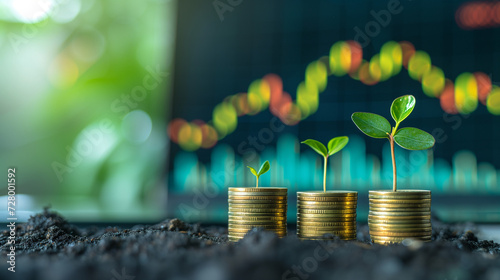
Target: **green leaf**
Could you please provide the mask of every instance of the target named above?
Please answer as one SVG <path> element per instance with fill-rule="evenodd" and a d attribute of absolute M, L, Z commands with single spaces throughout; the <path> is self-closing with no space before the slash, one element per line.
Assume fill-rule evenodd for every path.
<path fill-rule="evenodd" d="M 258 172 L 258 176 L 260 176 L 268 171 L 269 171 L 270 167 L 269 161 L 265 161 L 261 166 Z"/>
<path fill-rule="evenodd" d="M 259 176 L 257 172 L 253 167 L 247 166 L 247 168 L 249 168 L 253 175 L 255 175 L 257 178 Z"/>
<path fill-rule="evenodd" d="M 433 136 L 426 132 L 416 128 L 410 127 L 399 129 L 394 136 L 394 140 L 397 144 L 403 148 L 410 150 L 423 150 L 428 149 L 434 146 L 435 140 Z"/>
<path fill-rule="evenodd" d="M 330 156 L 338 152 L 344 148 L 347 144 L 349 140 L 350 139 L 346 136 L 339 136 L 341 137 L 336 137 L 330 140 L 328 144 L 328 155 Z"/>
<path fill-rule="evenodd" d="M 395 99 L 392 104 L 390 110 L 392 118 L 398 123 L 402 122 L 404 119 L 408 117 L 415 107 L 416 101 L 415 97 L 411 95 L 405 95 Z"/>
<path fill-rule="evenodd" d="M 364 133 L 369 136 L 375 138 L 387 138 L 388 136 L 387 134 L 391 132 L 391 126 L 388 120 L 381 116 L 376 114 L 371 113 L 359 112 L 355 112 L 351 117 L 356 126 Z"/>
<path fill-rule="evenodd" d="M 328 155 L 328 152 L 326 148 L 323 144 L 318 141 L 311 139 L 307 139 L 307 140 L 300 142 L 307 145 L 310 147 L 319 154 L 325 157 L 329 156 Z"/>

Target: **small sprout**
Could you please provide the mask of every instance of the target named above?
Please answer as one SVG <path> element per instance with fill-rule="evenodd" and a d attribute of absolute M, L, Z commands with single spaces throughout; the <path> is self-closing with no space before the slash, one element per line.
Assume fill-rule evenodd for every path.
<path fill-rule="evenodd" d="M 394 149 L 394 142 L 404 149 L 413 150 L 423 150 L 428 149 L 434 146 L 435 140 L 432 135 L 419 129 L 411 127 L 402 128 L 398 130 L 399 124 L 410 115 L 414 108 L 416 101 L 414 96 L 410 95 L 407 95 L 396 98 L 393 102 L 390 109 L 391 115 L 395 122 L 395 126 L 391 127 L 389 121 L 380 115 L 370 113 L 358 112 L 352 114 L 352 119 L 355 124 L 362 132 L 371 137 L 376 138 L 386 138 L 390 141 L 393 167 L 393 191 L 397 191 L 397 176 Z"/>
<path fill-rule="evenodd" d="M 252 173 L 252 174 L 256 176 L 256 186 L 258 189 L 259 185 L 259 177 L 268 171 L 269 171 L 270 167 L 269 161 L 265 161 L 261 166 L 259 170 L 260 171 L 256 171 L 253 167 L 247 166 L 250 170 Z"/>
<path fill-rule="evenodd" d="M 324 165 L 323 188 L 326 193 L 326 181 L 327 165 L 327 161 L 328 157 L 338 152 L 344 148 L 347 144 L 349 140 L 347 136 L 336 137 L 331 139 L 328 143 L 328 150 L 323 144 L 318 141 L 310 139 L 300 142 L 307 145 L 310 147 L 324 158 Z"/>

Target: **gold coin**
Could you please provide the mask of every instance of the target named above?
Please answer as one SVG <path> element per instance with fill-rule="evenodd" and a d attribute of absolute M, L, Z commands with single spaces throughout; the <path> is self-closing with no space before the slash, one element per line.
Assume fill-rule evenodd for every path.
<path fill-rule="evenodd" d="M 244 203 L 240 202 L 234 203 L 232 201 L 228 201 L 228 205 L 230 206 L 237 207 L 249 207 L 268 208 L 274 208 L 272 207 L 281 208 L 286 208 L 287 204 L 287 201 L 274 201 L 271 203 L 261 203 L 256 201 L 254 202 L 248 203 Z M 244 200 L 239 200 L 242 201 Z"/>
<path fill-rule="evenodd" d="M 393 211 L 400 211 L 404 210 L 409 211 L 424 211 L 424 209 L 428 210 L 432 208 L 431 207 L 430 205 L 417 207 L 410 206 L 392 207 L 386 207 L 385 205 L 369 204 L 369 209 L 387 209 Z"/>
<path fill-rule="evenodd" d="M 330 239 L 325 237 L 319 236 L 310 235 L 312 236 L 306 236 L 298 235 L 298 238 L 301 240 L 328 240 Z M 356 240 L 357 238 L 357 236 L 353 235 L 351 236 L 338 236 L 340 239 L 341 240 L 347 241 L 352 240 Z"/>
<path fill-rule="evenodd" d="M 327 238 L 323 238 L 318 236 L 310 237 L 302 237 L 298 236 L 299 239 L 304 241 L 307 240 L 328 240 Z M 339 239 L 347 241 L 352 240 L 354 240 L 358 237 L 354 236 L 349 236 L 351 237 L 346 237 L 342 238 L 342 237 Z"/>
<path fill-rule="evenodd" d="M 369 214 L 368 219 L 371 220 L 387 221 L 392 223 L 401 222 L 401 223 L 415 221 L 430 221 L 430 214 L 426 215 L 408 216 L 389 216 L 377 215 Z"/>
<path fill-rule="evenodd" d="M 357 214 L 355 213 L 344 214 L 342 213 L 338 214 L 332 213 L 326 213 L 316 214 L 302 213 L 300 212 L 296 214 L 298 217 L 309 218 L 356 218 Z"/>
<path fill-rule="evenodd" d="M 389 241 L 381 241 L 373 240 L 372 242 L 375 244 L 383 245 L 398 244 L 402 242 L 403 241 L 397 241 L 393 242 Z M 430 240 L 423 240 L 421 241 L 425 243 L 430 242 Z"/>
<path fill-rule="evenodd" d="M 286 220 L 287 216 L 283 213 L 245 213 L 244 211 L 242 215 L 237 214 L 233 214 L 236 212 L 231 212 L 229 213 L 228 214 L 228 218 L 232 219 L 253 220 L 258 220 L 262 219 L 267 220 Z M 254 214 L 252 215 L 245 215 L 247 214 Z"/>
<path fill-rule="evenodd" d="M 339 206 L 337 205 L 344 206 L 355 206 L 357 205 L 357 201 L 310 201 L 309 199 L 309 201 L 298 199 L 297 198 L 297 203 L 300 205 L 309 205 L 332 206 Z"/>
<path fill-rule="evenodd" d="M 265 208 L 261 209 L 255 208 L 229 208 L 229 213 L 233 213 L 235 215 L 244 215 L 244 213 L 251 214 L 259 214 L 271 216 L 272 215 L 286 215 L 287 212 L 286 209 L 277 209 Z"/>
<path fill-rule="evenodd" d="M 297 228 L 297 232 L 303 233 L 318 232 L 334 232 L 351 233 L 356 232 L 357 228 L 355 227 L 320 227 L 322 228 L 316 227 L 298 226 Z"/>
<path fill-rule="evenodd" d="M 356 233 L 357 228 L 345 228 L 333 230 L 328 228 L 312 227 L 304 227 L 302 226 L 297 228 L 297 232 L 306 233 L 324 232 L 327 233 L 338 233 L 345 234 L 352 233 Z"/>
<path fill-rule="evenodd" d="M 284 221 L 249 221 L 235 220 L 231 220 L 229 221 L 228 222 L 228 226 L 235 227 L 245 226 L 252 227 L 268 226 L 271 227 L 286 227 L 288 222 Z"/>
<path fill-rule="evenodd" d="M 406 209 L 404 208 L 411 209 L 430 208 L 431 206 L 431 204 L 430 203 L 410 204 L 398 204 L 380 203 L 376 203 L 370 202 L 369 205 L 370 207 L 389 208 Z"/>
<path fill-rule="evenodd" d="M 370 228 L 395 228 L 393 229 L 400 228 L 421 228 L 432 227 L 431 223 L 430 222 L 424 223 L 418 223 L 398 224 L 387 224 L 373 223 L 369 221 L 368 224 Z"/>
<path fill-rule="evenodd" d="M 286 226 L 287 224 L 286 219 L 285 221 L 261 220 L 257 221 L 253 220 L 239 220 L 231 219 L 228 221 L 229 225 L 233 225 L 237 226 L 242 225 L 252 225 L 256 226 L 265 225 L 273 225 Z"/>
<path fill-rule="evenodd" d="M 271 214 L 287 215 L 286 214 L 286 209 L 263 208 L 262 209 L 256 208 L 243 208 L 233 207 L 229 207 L 229 212 L 235 213 L 239 213 L 258 214 L 260 213 L 265 214 L 271 216 Z"/>
<path fill-rule="evenodd" d="M 409 205 L 418 204 L 423 204 L 427 203 L 429 204 L 431 203 L 431 199 L 374 199 L 370 198 L 369 201 L 371 203 L 378 203 L 397 204 L 411 204 Z"/>
<path fill-rule="evenodd" d="M 432 191 L 428 190 L 421 190 L 407 189 L 405 190 L 398 190 L 395 192 L 391 190 L 369 190 L 369 194 L 376 195 L 387 195 L 391 196 L 396 195 L 411 195 L 415 196 L 424 195 L 430 195 Z"/>
<path fill-rule="evenodd" d="M 386 240 L 372 239 L 372 242 L 377 244 L 384 245 L 394 244 L 398 244 L 402 242 L 404 242 L 402 241 L 409 238 L 403 238 L 405 239 L 397 240 Z M 423 242 L 430 242 L 431 240 L 431 238 L 425 239 L 417 239 L 415 240 L 419 240 Z"/>
<path fill-rule="evenodd" d="M 238 192 L 269 192 L 286 193 L 288 189 L 286 188 L 265 187 L 261 188 L 252 187 L 246 188 L 231 187 L 227 189 L 229 190 L 227 191 Z"/>
<path fill-rule="evenodd" d="M 411 197 L 406 196 L 396 197 L 378 196 L 374 195 L 370 195 L 369 197 L 369 201 L 384 200 L 402 200 L 409 201 L 414 200 L 415 202 L 422 201 L 428 199 L 430 200 L 431 198 L 430 194 L 429 196 Z"/>
<path fill-rule="evenodd" d="M 426 201 L 420 200 L 413 200 L 415 201 L 414 203 L 390 202 L 383 202 L 388 200 L 379 200 L 381 201 L 370 199 L 368 204 L 379 205 L 383 205 L 383 207 L 430 207 L 431 203 L 431 201 L 430 200 Z"/>
<path fill-rule="evenodd" d="M 238 215 L 259 216 L 257 215 L 268 216 L 286 216 L 287 211 L 286 210 L 288 209 L 281 209 L 265 208 L 261 209 L 257 208 L 232 208 L 232 206 L 229 210 L 229 214 Z"/>
<path fill-rule="evenodd" d="M 356 221 L 346 222 L 330 222 L 306 221 L 298 220 L 297 223 L 297 225 L 306 226 L 319 226 L 323 225 L 330 226 L 347 226 L 345 227 L 352 226 L 356 226 Z"/>
<path fill-rule="evenodd" d="M 297 236 L 300 237 L 305 238 L 303 237 L 315 238 L 319 238 L 323 236 L 325 234 L 331 234 L 336 235 L 340 237 L 349 237 L 356 238 L 357 234 L 358 233 L 343 233 L 325 232 L 326 233 L 318 232 L 301 232 L 303 233 L 297 232 Z"/>
<path fill-rule="evenodd" d="M 268 216 L 286 216 L 287 212 L 286 209 L 254 209 L 234 208 L 230 208 L 229 210 L 229 214 L 233 215 L 242 216 L 246 215 L 247 216 L 255 216 L 259 215 Z"/>
<path fill-rule="evenodd" d="M 308 218 L 298 217 L 297 221 L 300 222 L 341 222 L 356 222 L 356 218 Z"/>
<path fill-rule="evenodd" d="M 369 225 L 369 230 L 377 232 L 381 231 L 396 232 L 424 232 L 432 231 L 432 227 L 431 226 L 423 227 L 390 227 L 384 226 L 386 227 L 380 227 L 372 225 Z"/>
<path fill-rule="evenodd" d="M 228 191 L 228 196 L 274 196 L 287 197 L 287 193 L 285 192 L 242 192 Z"/>
<path fill-rule="evenodd" d="M 287 215 L 287 213 L 286 209 L 266 209 L 259 211 L 251 211 L 256 209 L 231 208 L 233 209 L 229 209 L 228 215 L 237 216 L 274 216 L 278 217 Z"/>
<path fill-rule="evenodd" d="M 257 201 L 265 200 L 269 200 L 286 201 L 288 197 L 284 196 L 236 196 L 230 195 L 228 198 L 231 200 L 259 200 Z"/>
<path fill-rule="evenodd" d="M 369 211 L 382 212 L 419 212 L 430 213 L 431 209 L 432 208 L 393 208 L 375 207 L 370 205 Z"/>
<path fill-rule="evenodd" d="M 257 204 L 259 203 L 246 204 L 230 203 L 228 204 L 229 208 L 249 208 L 268 209 L 285 209 L 287 208 L 287 204 Z"/>
<path fill-rule="evenodd" d="M 321 206 L 315 205 L 317 206 L 311 205 L 297 205 L 297 211 L 299 212 L 304 209 L 319 210 L 355 210 L 358 208 L 355 206 Z"/>
<path fill-rule="evenodd" d="M 328 206 L 333 208 L 334 207 L 356 208 L 357 204 L 357 201 L 347 201 L 341 202 L 329 201 L 325 202 L 315 201 L 303 201 L 299 199 L 297 201 L 297 205 L 306 208 L 308 208 L 312 206 L 317 207 L 323 207 Z"/>
<path fill-rule="evenodd" d="M 411 239 L 425 241 L 429 241 L 431 240 L 431 236 L 417 237 L 390 237 L 384 236 L 386 237 L 375 236 L 371 236 L 371 240 L 373 241 L 375 240 L 381 242 L 401 242 L 406 239 Z"/>
<path fill-rule="evenodd" d="M 242 240 L 244 236 L 229 236 L 228 234 L 228 240 L 232 242 L 237 242 L 241 240 L 241 238 Z"/>
<path fill-rule="evenodd" d="M 253 229 L 240 229 L 232 230 L 232 229 L 227 231 L 229 235 L 238 236 L 243 236 L 247 233 Z M 286 228 L 282 228 L 280 229 L 263 229 L 266 231 L 273 232 L 279 235 L 286 235 L 287 231 L 287 229 Z"/>
<path fill-rule="evenodd" d="M 376 191 L 370 190 L 369 193 L 369 199 L 423 199 L 421 198 L 430 199 L 431 197 L 431 192 L 427 190 L 398 190 L 397 192 L 389 191 Z"/>
<path fill-rule="evenodd" d="M 356 214 L 356 209 L 347 209 L 343 210 L 343 209 L 330 210 L 326 210 L 306 209 L 301 209 L 297 211 L 298 213 L 309 214 Z"/>
<path fill-rule="evenodd" d="M 229 234 L 227 235 L 234 237 L 241 237 L 241 238 L 245 236 L 250 230 L 246 230 L 248 231 L 237 232 L 233 231 L 229 231 Z M 274 233 L 280 237 L 286 236 L 287 234 L 288 233 L 284 230 L 279 231 L 267 230 L 266 230 L 266 231 Z"/>
<path fill-rule="evenodd" d="M 252 230 L 250 229 L 236 229 L 234 230 L 229 230 L 229 235 L 234 236 L 240 236 L 242 237 L 250 231 Z M 287 233 L 286 229 L 266 229 L 266 231 L 270 231 L 275 233 L 280 236 L 283 236 L 287 234 Z"/>
<path fill-rule="evenodd" d="M 413 200 L 417 201 L 422 200 L 431 199 L 431 195 L 413 196 L 383 196 L 373 195 L 369 195 L 369 201 L 372 200 L 402 200 L 409 201 Z"/>
<path fill-rule="evenodd" d="M 286 218 L 286 214 L 285 212 L 279 213 L 258 213 L 240 212 L 229 212 L 228 215 L 229 218 L 243 218 L 264 217 L 280 219 L 284 219 Z"/>
<path fill-rule="evenodd" d="M 383 216 L 392 217 L 398 217 L 425 216 L 429 216 L 430 219 L 430 211 L 421 211 L 423 212 L 417 211 L 407 211 L 403 212 L 381 211 L 371 211 L 370 209 L 369 214 L 369 218 L 370 216 L 370 215 L 378 217 L 385 217 Z"/>
<path fill-rule="evenodd" d="M 299 197 L 308 196 L 312 196 L 316 197 L 320 196 L 325 197 L 332 197 L 330 196 L 337 197 L 357 197 L 358 193 L 357 191 L 339 190 L 335 190 L 331 191 L 325 191 L 327 192 L 321 191 L 315 191 L 297 192 L 297 196 Z"/>
<path fill-rule="evenodd" d="M 231 228 L 237 227 L 240 228 L 255 228 L 253 227 L 271 228 L 286 227 L 288 222 L 284 221 L 247 221 L 247 223 L 243 223 L 243 221 L 238 222 L 236 221 L 231 221 L 229 222 L 228 223 L 228 227 Z"/>
<path fill-rule="evenodd" d="M 326 234 L 331 234 L 335 236 L 337 236 L 341 239 L 346 240 L 350 240 L 358 238 L 356 233 L 352 234 L 337 234 L 332 232 L 328 232 L 326 233 L 297 233 L 297 236 L 300 238 L 307 238 L 324 239 L 323 235 L 324 236 Z"/>
<path fill-rule="evenodd" d="M 368 221 L 368 222 L 372 224 L 389 225 L 405 225 L 416 224 L 416 225 L 420 224 L 431 223 L 431 222 L 430 218 L 419 218 L 423 216 L 420 216 L 408 217 L 408 220 L 403 217 L 396 217 L 398 216 L 380 218 L 378 217 L 369 216 Z M 394 218 L 399 218 L 397 219 L 392 219 Z"/>
<path fill-rule="evenodd" d="M 357 222 L 356 218 L 339 219 L 333 218 L 303 218 L 299 217 L 297 220 L 298 224 L 299 222 L 302 223 L 350 223 L 352 224 Z"/>
<path fill-rule="evenodd" d="M 431 230 L 426 231 L 412 232 L 402 232 L 382 231 L 374 231 L 370 230 L 369 232 L 370 236 L 380 236 L 385 237 L 383 236 L 390 237 L 416 237 L 429 236 L 433 235 Z"/>
<path fill-rule="evenodd" d="M 241 229 L 237 228 L 235 229 L 229 229 L 228 232 L 229 235 L 238 236 L 243 236 L 247 233 L 253 229 Z M 285 226 L 284 228 L 274 229 L 265 229 L 263 230 L 273 232 L 279 235 L 282 235 L 287 233 L 287 230 Z"/>
<path fill-rule="evenodd" d="M 325 239 L 325 237 L 322 237 L 326 234 L 331 234 L 338 237 L 343 240 L 352 240 L 357 238 L 357 234 L 344 234 L 326 233 L 297 233 L 297 237 L 302 238 L 308 238 L 321 239 Z"/>
<path fill-rule="evenodd" d="M 395 221 L 389 220 L 390 221 L 384 220 L 379 220 L 371 218 L 369 218 L 368 221 L 369 224 L 377 225 L 396 226 L 415 225 L 419 226 L 418 225 L 430 224 L 432 222 L 428 219 L 416 220 L 393 220 Z"/>
<path fill-rule="evenodd" d="M 307 201 L 326 202 L 357 202 L 357 198 L 351 197 L 344 198 L 332 197 L 299 197 L 298 200 L 303 201 Z"/>
<path fill-rule="evenodd" d="M 269 220 L 278 221 L 286 221 L 287 217 L 285 215 L 275 216 L 266 216 L 260 215 L 256 216 L 242 215 L 235 215 L 229 214 L 228 218 L 230 219 L 228 220 L 235 220 L 254 221 L 260 221 L 258 220 L 267 221 L 271 221 Z"/>
<path fill-rule="evenodd" d="M 229 224 L 228 227 L 230 229 L 250 229 L 254 228 L 273 229 L 281 229 L 286 228 L 286 224 L 249 224 L 251 225 L 240 224 L 234 225 L 236 224 Z"/>
<path fill-rule="evenodd" d="M 231 234 L 233 235 L 228 235 L 228 238 L 230 238 L 230 240 L 235 240 L 237 241 L 243 238 L 246 234 L 240 235 L 235 235 Z M 275 233 L 277 234 L 279 238 L 285 237 L 288 234 L 286 233 L 281 233 L 279 234 Z"/>
<path fill-rule="evenodd" d="M 307 222 L 299 221 L 301 222 L 297 222 L 297 227 L 309 227 L 328 228 L 335 228 L 333 227 L 342 228 L 356 228 L 356 226 L 357 226 L 355 222 L 346 223 L 332 222 L 313 222 L 305 221 Z"/>
<path fill-rule="evenodd" d="M 339 236 L 351 236 L 353 237 L 357 235 L 357 233 L 354 229 L 354 231 L 310 231 L 298 230 L 297 233 L 298 236 L 303 237 L 319 237 L 324 235 L 325 234 L 331 234 Z"/>
<path fill-rule="evenodd" d="M 228 203 L 231 204 L 287 204 L 287 200 L 281 200 L 265 199 L 257 200 L 256 198 L 255 200 L 251 199 L 228 199 Z"/>
<path fill-rule="evenodd" d="M 249 229 L 243 228 L 244 229 L 236 228 L 234 229 L 228 229 L 228 232 L 230 235 L 241 236 L 245 235 L 248 232 L 252 230 L 253 229 Z M 282 228 L 272 229 L 268 229 L 264 228 L 265 231 L 268 231 L 273 232 L 279 235 L 286 234 L 287 230 L 286 226 Z"/>
<path fill-rule="evenodd" d="M 334 228 L 343 229 L 354 229 L 357 227 L 356 223 L 352 223 L 348 224 L 340 225 L 334 222 L 333 223 L 329 222 L 298 222 L 297 224 L 297 228 L 308 228 L 329 229 L 336 229 Z"/>
<path fill-rule="evenodd" d="M 428 219 L 423 219 L 403 220 L 399 220 L 383 219 L 379 219 L 371 217 L 368 219 L 368 223 L 374 224 L 385 225 L 407 225 L 411 224 L 415 225 L 422 224 L 430 224 L 432 220 Z"/>

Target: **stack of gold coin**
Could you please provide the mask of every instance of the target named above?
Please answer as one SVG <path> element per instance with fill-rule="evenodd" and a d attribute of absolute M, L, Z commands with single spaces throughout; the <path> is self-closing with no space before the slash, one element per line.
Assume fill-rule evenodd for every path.
<path fill-rule="evenodd" d="M 297 192 L 297 233 L 299 238 L 304 239 L 322 239 L 324 234 L 328 233 L 339 236 L 342 240 L 351 240 L 356 239 L 356 221 L 357 191 L 314 191 L 309 192 Z"/>
<path fill-rule="evenodd" d="M 275 232 L 280 237 L 284 237 L 287 233 L 287 188 L 269 188 L 229 188 L 228 195 L 229 212 L 228 215 L 228 233 L 229 241 L 237 241 L 243 238 L 246 233 L 253 228 L 263 228 L 267 230 Z"/>
<path fill-rule="evenodd" d="M 391 191 L 369 191 L 369 214 L 368 218 L 369 230 L 372 242 L 382 244 L 399 243 L 406 239 L 411 238 L 426 241 L 430 241 L 432 232 L 431 219 L 431 191 L 427 190 L 399 190 L 395 192 Z"/>

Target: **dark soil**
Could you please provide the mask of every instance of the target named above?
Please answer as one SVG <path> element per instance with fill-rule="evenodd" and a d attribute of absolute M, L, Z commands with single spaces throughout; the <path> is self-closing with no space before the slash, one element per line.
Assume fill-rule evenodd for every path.
<path fill-rule="evenodd" d="M 383 246 L 370 244 L 367 225 L 358 225 L 358 241 L 342 241 L 331 235 L 327 241 L 300 241 L 292 230 L 287 237 L 280 239 L 272 233 L 255 229 L 238 243 L 227 242 L 227 228 L 217 227 L 203 227 L 193 224 L 187 224 L 177 219 L 166 220 L 153 226 L 135 226 L 129 229 L 122 229 L 114 227 L 77 229 L 56 213 L 47 210 L 29 219 L 29 223 L 17 225 L 16 273 L 9 272 L 5 260 L 1 263 L 0 279 L 36 279 L 59 280 L 101 279 L 110 280 L 169 279 L 202 279 L 206 280 L 243 279 L 373 279 L 390 280 L 433 279 L 446 280 L 479 279 L 500 280 L 500 244 L 476 239 L 474 224 L 446 225 L 437 220 L 433 221 L 433 241 L 428 243 L 413 242 L 397 245 Z M 5 230 L 0 236 L 3 261 L 8 251 L 7 239 L 9 232 Z"/>

